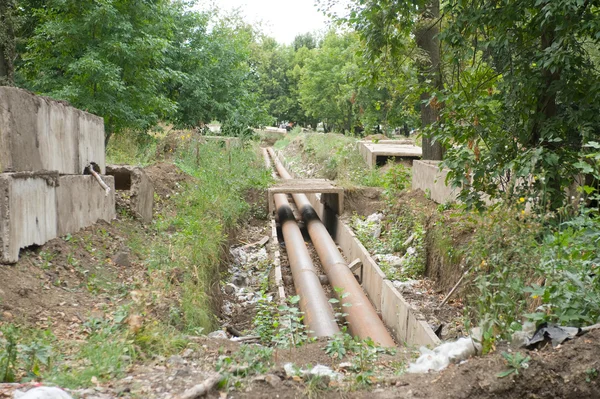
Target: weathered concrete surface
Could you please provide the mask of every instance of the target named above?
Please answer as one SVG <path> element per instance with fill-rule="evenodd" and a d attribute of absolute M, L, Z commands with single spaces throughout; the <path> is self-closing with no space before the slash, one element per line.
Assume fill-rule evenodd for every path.
<path fill-rule="evenodd" d="M 58 182 L 58 173 L 43 172 L 45 173 L 20 173 L 0 174 L 0 263 L 14 263 L 18 261 L 19 249 L 32 245 L 41 245 L 57 236 L 56 193 L 56 186 Z"/>
<path fill-rule="evenodd" d="M 57 235 L 61 236 L 79 231 L 79 230 L 94 224 L 99 220 L 104 220 L 108 222 L 116 218 L 115 197 L 114 186 L 114 176 L 101 176 L 105 183 L 112 189 L 108 196 L 93 176 L 88 175 L 82 176 L 68 175 L 59 177 L 59 185 L 56 190 Z"/>
<path fill-rule="evenodd" d="M 286 194 L 292 194 L 301 193 L 305 194 L 312 193 L 318 193 L 327 194 L 327 201 L 335 203 L 334 207 L 338 214 L 342 214 L 344 210 L 344 189 L 338 186 L 332 181 L 325 179 L 290 179 L 278 181 L 268 189 L 268 208 L 271 215 L 275 212 L 275 208 L 274 195 L 283 193 Z"/>
<path fill-rule="evenodd" d="M 129 190 L 129 205 L 130 209 L 134 215 L 145 223 L 151 223 L 153 215 L 154 186 L 142 168 L 125 165 L 110 165 L 106 167 L 107 171 L 107 175 L 113 176 L 115 180 L 115 186 L 116 190 Z"/>
<path fill-rule="evenodd" d="M 104 124 L 102 118 L 74 108 L 65 103 L 34 95 L 22 89 L 10 87 L 0 87 L 0 172 L 9 172 L 55 170 L 62 174 L 82 174 L 85 168 L 90 162 L 94 162 L 100 166 L 101 172 L 105 172 Z"/>
<path fill-rule="evenodd" d="M 0 174 L 0 263 L 17 263 L 19 256 L 19 250 L 32 245 L 42 245 L 50 240 L 79 230 L 95 223 L 100 219 L 110 221 L 116 217 L 114 191 L 114 180 L 112 176 L 103 176 L 104 182 L 113 189 L 108 196 L 93 177 L 80 175 L 59 176 L 57 172 L 19 172 Z"/>
<path fill-rule="evenodd" d="M 430 194 L 430 198 L 434 201 L 440 204 L 456 201 L 459 190 L 446 185 L 445 183 L 448 170 L 439 171 L 439 165 L 440 161 L 414 161 L 412 171 L 412 190 L 419 189 Z"/>

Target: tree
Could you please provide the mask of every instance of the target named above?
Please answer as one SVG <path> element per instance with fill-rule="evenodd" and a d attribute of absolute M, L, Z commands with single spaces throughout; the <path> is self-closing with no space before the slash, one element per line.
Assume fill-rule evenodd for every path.
<path fill-rule="evenodd" d="M 15 55 L 15 32 L 16 16 L 14 0 L 3 0 L 0 4 L 0 85 L 12 85 L 14 81 L 14 69 L 13 62 Z"/>
<path fill-rule="evenodd" d="M 600 40 L 600 8 L 588 0 L 504 0 L 492 3 L 475 1 L 452 0 L 447 2 L 443 12 L 450 19 L 442 36 L 447 45 L 454 73 L 444 100 L 446 105 L 444 124 L 439 131 L 447 145 L 453 144 L 445 161 L 453 170 L 451 177 L 457 185 L 464 184 L 463 198 L 479 203 L 479 191 L 498 196 L 500 191 L 517 196 L 531 196 L 542 209 L 557 209 L 565 204 L 565 187 L 569 186 L 580 171 L 577 166 L 582 158 L 583 145 L 600 137 L 600 74 L 589 48 L 597 48 Z"/>
<path fill-rule="evenodd" d="M 144 131 L 174 111 L 175 103 L 166 97 L 162 89 L 169 73 L 165 56 L 174 28 L 170 0 L 157 0 L 145 2 L 125 0 L 108 0 L 100 2 L 89 0 L 49 0 L 37 9 L 28 12 L 39 15 L 39 23 L 32 37 L 28 39 L 27 50 L 22 56 L 21 72 L 26 79 L 28 88 L 45 95 L 69 101 L 75 106 L 104 117 L 107 141 L 113 133 L 126 129 Z"/>
<path fill-rule="evenodd" d="M 441 104 L 437 98 L 437 92 L 443 88 L 440 47 L 438 36 L 441 21 L 439 0 L 398 1 L 394 0 L 354 0 L 350 2 L 348 16 L 336 16 L 330 11 L 338 0 L 322 0 L 323 8 L 343 24 L 349 25 L 359 34 L 365 45 L 362 55 L 367 63 L 377 65 L 389 57 L 398 61 L 409 54 L 406 39 L 412 32 L 417 48 L 414 56 L 419 72 L 419 80 L 421 87 L 421 117 L 423 130 L 438 121 Z M 443 155 L 441 143 L 425 131 L 423 138 L 423 159 L 441 160 Z"/>
<path fill-rule="evenodd" d="M 317 47 L 317 40 L 312 33 L 307 33 L 303 34 L 300 34 L 295 37 L 292 45 L 295 51 L 297 51 L 301 48 L 304 47 L 311 50 Z"/>
<path fill-rule="evenodd" d="M 355 55 L 358 38 L 352 32 L 340 36 L 333 31 L 326 35 L 320 48 L 314 50 L 314 57 L 309 59 L 305 65 L 299 88 L 301 103 L 307 114 L 319 119 L 337 129 L 348 131 L 353 131 L 356 115 L 356 107 L 355 107 L 357 91 L 358 68 Z"/>

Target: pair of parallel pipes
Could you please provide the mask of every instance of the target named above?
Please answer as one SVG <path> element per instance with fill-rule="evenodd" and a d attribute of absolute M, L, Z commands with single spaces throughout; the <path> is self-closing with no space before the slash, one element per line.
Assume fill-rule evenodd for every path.
<path fill-rule="evenodd" d="M 395 343 L 339 251 L 334 241 L 304 194 L 293 194 L 293 198 L 304 221 L 313 244 L 332 287 L 339 289 L 336 294 L 346 313 L 345 317 L 351 334 L 362 339 L 370 338 L 379 345 L 386 347 L 396 347 Z M 300 307 L 305 315 L 305 321 L 313 337 L 332 336 L 340 331 L 307 249 L 301 232 L 287 200 L 287 194 L 275 194 L 274 199 L 285 242 L 296 291 L 300 298 Z M 271 147 L 265 155 L 265 164 L 270 168 L 269 154 L 271 155 L 278 173 L 282 179 L 293 179 L 278 159 Z"/>

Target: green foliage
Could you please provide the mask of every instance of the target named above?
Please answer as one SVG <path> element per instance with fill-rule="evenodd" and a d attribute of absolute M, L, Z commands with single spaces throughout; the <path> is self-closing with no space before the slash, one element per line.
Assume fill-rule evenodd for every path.
<path fill-rule="evenodd" d="M 534 277 L 534 268 L 541 254 L 537 238 L 540 231 L 539 224 L 520 215 L 515 209 L 499 209 L 476 219 L 477 230 L 465 250 L 465 264 L 470 268 L 473 281 L 471 295 L 468 299 L 470 314 L 483 329 L 484 337 L 484 349 L 490 349 L 497 338 L 508 338 L 512 332 L 520 328 L 520 321 L 528 306 L 523 293 L 526 286 Z"/>
<path fill-rule="evenodd" d="M 286 348 L 291 348 L 300 346 L 308 341 L 308 337 L 305 325 L 303 323 L 304 315 L 296 305 L 300 302 L 300 298 L 298 295 L 287 298 L 287 303 L 283 304 L 278 307 L 278 320 L 274 323 L 277 328 L 277 333 L 274 337 L 274 342 L 279 346 Z"/>
<path fill-rule="evenodd" d="M 286 302 L 278 305 L 265 295 L 267 294 L 263 294 L 257 304 L 257 312 L 253 320 L 254 330 L 261 338 L 262 343 L 290 349 L 300 346 L 309 341 L 307 333 L 306 327 L 303 323 L 304 316 L 298 307 L 300 296 L 294 296 L 287 298 Z"/>
<path fill-rule="evenodd" d="M 272 357 L 273 349 L 259 346 L 242 345 L 239 350 L 230 356 L 220 356 L 216 365 L 216 369 L 220 374 L 224 376 L 224 380 L 220 384 L 222 388 L 241 388 L 243 379 L 254 375 L 267 373 L 273 364 Z"/>
<path fill-rule="evenodd" d="M 440 99 L 445 104 L 443 122 L 434 127 L 438 138 L 447 145 L 446 164 L 452 171 L 449 177 L 453 184 L 463 189 L 462 197 L 469 205 L 482 206 L 481 193 L 510 198 L 532 197 L 537 208 L 542 212 L 549 208 L 554 211 L 566 204 L 565 189 L 579 172 L 577 166 L 584 156 L 583 146 L 599 135 L 600 109 L 597 99 L 600 94 L 599 72 L 586 48 L 586 43 L 598 43 L 600 23 L 597 17 L 598 7 L 591 2 L 575 0 L 552 1 L 540 0 L 501 1 L 497 3 L 455 0 L 446 2 L 443 11 L 449 22 L 441 36 L 448 45 L 449 60 L 452 64 L 452 83 Z"/>
<path fill-rule="evenodd" d="M 40 332 L 20 327 L 13 324 L 0 325 L 0 382 L 14 382 L 18 380 L 38 380 L 42 378 L 42 374 L 48 372 L 52 365 L 52 360 L 54 356 L 52 350 L 54 338 L 49 331 Z"/>
<path fill-rule="evenodd" d="M 331 358 L 340 360 L 347 356 L 352 355 L 351 361 L 352 365 L 349 369 L 354 373 L 353 377 L 354 381 L 359 387 L 371 385 L 375 380 L 375 373 L 374 366 L 381 354 L 394 354 L 395 350 L 381 347 L 369 338 L 361 340 L 357 337 L 353 337 L 348 333 L 346 328 L 344 327 L 341 332 L 331 338 L 323 349 Z"/>
<path fill-rule="evenodd" d="M 541 259 L 535 270 L 536 275 L 543 284 L 537 283 L 531 284 L 523 290 L 531 295 L 532 299 L 541 299 L 541 304 L 535 309 L 535 313 L 524 315 L 538 323 L 544 321 L 555 322 L 561 325 L 576 326 L 582 326 L 594 324 L 600 321 L 600 278 L 598 271 L 600 264 L 600 221 L 598 217 L 591 219 L 586 215 L 582 215 L 561 225 L 559 231 L 546 235 L 541 247 Z"/>
<path fill-rule="evenodd" d="M 467 302 L 470 310 L 470 317 L 476 320 L 476 324 L 484 326 L 484 350 L 490 350 L 498 338 L 509 338 L 514 331 L 520 330 L 522 321 L 527 318 L 537 323 L 545 321 L 571 326 L 582 326 L 597 323 L 600 319 L 600 308 L 598 304 L 600 293 L 597 272 L 600 255 L 600 219 L 584 214 L 563 223 L 554 231 L 545 231 L 536 216 L 526 216 L 515 210 L 499 209 L 476 220 L 479 227 L 465 250 L 465 262 L 470 268 L 474 284 Z"/>
<path fill-rule="evenodd" d="M 28 11 L 36 15 L 38 24 L 28 42 L 26 53 L 22 55 L 23 62 L 20 70 L 27 86 L 35 91 L 55 98 L 67 100 L 75 106 L 104 117 L 107 134 L 125 129 L 144 130 L 156 124 L 160 118 L 172 114 L 176 104 L 163 92 L 162 87 L 169 73 L 165 57 L 173 31 L 173 24 L 171 2 L 164 0 L 140 3 L 123 0 L 96 1 L 52 0 L 42 6 Z"/>
<path fill-rule="evenodd" d="M 276 306 L 268 296 L 263 293 L 256 304 L 256 314 L 253 320 L 254 331 L 259 335 L 263 344 L 270 344 L 273 340 L 277 332 L 278 320 L 278 315 Z"/>
<path fill-rule="evenodd" d="M 200 327 L 210 330 L 215 324 L 209 293 L 218 272 L 223 246 L 226 242 L 226 233 L 243 217 L 250 211 L 250 206 L 244 199 L 245 190 L 252 188 L 265 189 L 271 180 L 271 175 L 264 168 L 253 148 L 235 147 L 228 150 L 215 143 L 208 143 L 197 145 L 195 141 L 182 142 L 176 154 L 176 161 L 181 168 L 195 178 L 194 182 L 187 185 L 175 199 L 176 214 L 171 218 L 161 221 L 157 227 L 159 232 L 175 229 L 174 233 L 169 232 L 170 240 L 152 248 L 148 265 L 149 269 L 166 271 L 177 268 L 185 272 L 181 303 L 183 329 L 192 330 Z"/>
<path fill-rule="evenodd" d="M 524 369 L 528 368 L 529 364 L 527 363 L 532 359 L 528 356 L 524 356 L 521 352 L 517 352 L 513 354 L 505 352 L 503 352 L 502 355 L 510 369 L 499 373 L 497 375 L 498 378 L 503 378 L 508 376 L 512 374 L 518 375 L 520 369 Z"/>

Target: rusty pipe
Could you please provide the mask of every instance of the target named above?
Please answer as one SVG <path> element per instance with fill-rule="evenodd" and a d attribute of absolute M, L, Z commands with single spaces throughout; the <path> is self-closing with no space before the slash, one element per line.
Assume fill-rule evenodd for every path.
<path fill-rule="evenodd" d="M 315 337 L 332 336 L 339 332 L 339 328 L 335 320 L 335 316 L 323 289 L 300 230 L 298 226 L 294 215 L 290 207 L 285 194 L 275 194 L 274 199 L 285 243 L 296 292 L 300 297 L 299 305 L 304 315 L 304 323 L 308 328 L 310 336 Z"/>
<path fill-rule="evenodd" d="M 351 333 L 363 339 L 370 337 L 375 342 L 384 347 L 396 347 L 395 342 L 389 333 L 344 259 L 326 228 L 311 205 L 306 195 L 302 194 L 293 194 L 293 197 L 307 227 L 310 236 L 332 287 L 341 288 L 341 292 L 336 292 L 339 301 L 344 305 L 344 309 L 347 314 L 346 319 Z M 268 152 L 272 157 L 279 175 L 284 179 L 292 178 L 276 156 L 273 150 L 269 147 Z"/>

